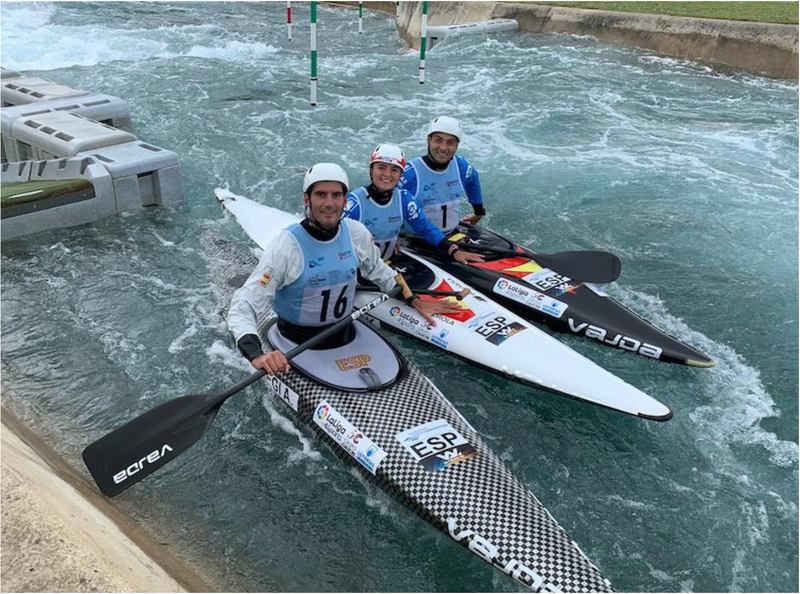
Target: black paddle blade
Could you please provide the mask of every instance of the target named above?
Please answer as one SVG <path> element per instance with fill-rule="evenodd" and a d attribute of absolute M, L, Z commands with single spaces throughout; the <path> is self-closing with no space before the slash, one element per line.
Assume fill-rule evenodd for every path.
<path fill-rule="evenodd" d="M 565 276 L 578 281 L 594 283 L 610 283 L 620 277 L 622 265 L 620 260 L 615 254 L 601 251 L 572 251 L 549 254 L 536 253 L 531 256 L 539 263 Z"/>
<path fill-rule="evenodd" d="M 225 399 L 218 395 L 195 395 L 177 398 L 164 403 L 134 419 L 86 447 L 82 455 L 84 462 L 102 493 L 112 498 L 152 473 L 178 456 L 194 444 L 206 431 L 213 421 L 220 406 Z"/>

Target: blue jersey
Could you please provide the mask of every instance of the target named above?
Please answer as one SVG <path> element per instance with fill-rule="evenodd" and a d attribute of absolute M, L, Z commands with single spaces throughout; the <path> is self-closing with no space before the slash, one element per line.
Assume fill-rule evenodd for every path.
<path fill-rule="evenodd" d="M 409 192 L 395 188 L 391 199 L 387 205 L 381 206 L 369 197 L 366 187 L 361 187 L 347 195 L 348 201 L 345 208 L 343 216 L 362 222 L 372 233 L 384 259 L 389 258 L 392 254 L 398 237 L 403 225 L 408 225 L 414 234 L 421 237 L 432 246 L 437 246 L 444 240 L 444 236 L 440 230 L 428 220 L 417 202 Z"/>
<path fill-rule="evenodd" d="M 299 245 L 304 261 L 302 275 L 290 284 L 279 289 L 275 293 L 273 308 L 279 317 L 295 325 L 310 326 L 321 326 L 335 323 L 353 310 L 356 281 L 357 260 L 347 225 L 340 225 L 338 234 L 330 241 L 321 241 L 314 238 L 297 222 L 286 229 L 292 235 Z"/>
<path fill-rule="evenodd" d="M 398 187 L 408 191 L 422 207 L 428 219 L 446 234 L 452 231 L 459 222 L 460 206 L 461 198 L 465 196 L 472 205 L 482 205 L 483 199 L 478 173 L 462 156 L 455 155 L 444 171 L 434 171 L 420 158 L 414 158 L 406 167 Z"/>

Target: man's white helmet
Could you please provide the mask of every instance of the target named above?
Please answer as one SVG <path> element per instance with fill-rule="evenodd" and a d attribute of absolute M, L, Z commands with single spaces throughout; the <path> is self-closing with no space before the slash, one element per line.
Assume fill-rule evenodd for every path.
<path fill-rule="evenodd" d="M 374 149 L 369 158 L 369 164 L 370 168 L 373 163 L 385 163 L 405 169 L 406 163 L 406 158 L 404 152 L 398 146 L 390 144 L 381 144 Z"/>
<path fill-rule="evenodd" d="M 458 120 L 449 116 L 438 116 L 432 120 L 428 130 L 428 136 L 434 133 L 439 132 L 449 134 L 455 136 L 460 142 L 463 136 L 462 128 Z"/>
<path fill-rule="evenodd" d="M 349 182 L 347 174 L 339 165 L 332 163 L 318 163 L 309 168 L 305 175 L 303 182 L 303 192 L 307 193 L 309 187 L 318 182 L 325 181 L 333 181 L 343 183 L 345 193 L 349 191 Z"/>

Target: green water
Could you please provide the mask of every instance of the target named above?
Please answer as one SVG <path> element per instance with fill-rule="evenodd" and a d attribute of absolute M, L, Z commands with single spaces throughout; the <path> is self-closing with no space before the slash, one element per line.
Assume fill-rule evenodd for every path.
<path fill-rule="evenodd" d="M 490 228 L 545 251 L 603 248 L 621 256 L 624 275 L 606 290 L 659 326 L 718 361 L 712 371 L 664 365 L 572 337 L 560 337 L 578 351 L 670 406 L 676 416 L 666 424 L 648 423 L 503 381 L 402 338 L 396 342 L 449 397 L 620 591 L 797 591 L 798 529 L 798 90 L 796 84 L 731 73 L 574 37 L 507 34 L 449 40 L 429 53 L 427 85 L 416 83 L 417 55 L 404 52 L 390 18 L 366 12 L 364 35 L 357 36 L 356 11 L 320 7 L 320 106 L 309 106 L 308 6 L 295 4 L 295 40 L 286 41 L 284 4 L 2 3 L 3 65 L 78 88 L 119 96 L 129 103 L 139 138 L 179 153 L 186 197 L 180 208 L 158 209 L 2 244 L 2 402 L 45 436 L 77 467 L 82 447 L 125 420 L 175 395 L 221 390 L 247 374 L 247 363 L 232 349 L 212 291 L 198 236 L 208 229 L 249 244 L 233 221 L 225 220 L 212 192 L 216 185 L 290 211 L 299 211 L 301 174 L 314 161 L 336 161 L 346 167 L 354 183 L 366 183 L 366 156 L 378 142 L 399 142 L 412 156 L 423 152 L 426 123 L 441 112 L 459 117 L 467 133 L 460 150 L 481 172 Z M 240 590 L 514 591 L 514 583 L 363 481 L 265 392 L 253 388 L 226 404 L 207 436 L 185 456 L 116 500 L 172 550 L 196 563 L 224 588 Z"/>

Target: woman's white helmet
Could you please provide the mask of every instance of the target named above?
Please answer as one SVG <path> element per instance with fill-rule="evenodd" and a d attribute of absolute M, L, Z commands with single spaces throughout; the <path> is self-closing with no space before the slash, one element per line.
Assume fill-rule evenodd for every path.
<path fill-rule="evenodd" d="M 458 120 L 449 116 L 438 116 L 432 120 L 428 130 L 428 136 L 437 132 L 449 134 L 455 136 L 460 142 L 463 136 L 463 132 L 460 124 Z"/>
<path fill-rule="evenodd" d="M 401 169 L 405 169 L 406 163 L 406 158 L 404 152 L 398 146 L 390 144 L 381 144 L 373 150 L 369 158 L 369 166 L 371 167 L 373 163 L 385 163 L 397 166 Z"/>
<path fill-rule="evenodd" d="M 343 183 L 345 193 L 349 192 L 349 182 L 347 174 L 339 165 L 332 163 L 317 163 L 308 169 L 304 177 L 303 184 L 303 192 L 307 193 L 309 188 L 315 183 L 325 181 L 333 181 Z"/>

